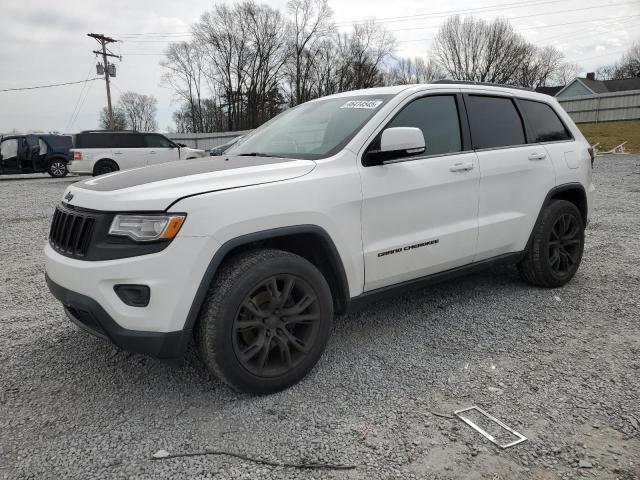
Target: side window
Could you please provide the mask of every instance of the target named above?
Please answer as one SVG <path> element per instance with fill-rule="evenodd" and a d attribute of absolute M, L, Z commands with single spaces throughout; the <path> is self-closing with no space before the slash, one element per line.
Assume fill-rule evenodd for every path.
<path fill-rule="evenodd" d="M 497 97 L 474 95 L 469 95 L 464 99 L 469 119 L 472 141 L 475 149 L 492 148 L 526 144 L 522 120 L 512 100 L 506 97 Z"/>
<path fill-rule="evenodd" d="M 114 140 L 113 148 L 145 148 L 146 146 L 143 136 L 138 134 L 119 133 L 119 134 L 113 134 Z"/>
<path fill-rule="evenodd" d="M 532 135 L 531 142 L 540 142 L 559 141 L 571 139 L 571 136 L 562 122 L 552 107 L 545 103 L 520 99 L 520 103 Z"/>
<path fill-rule="evenodd" d="M 170 140 L 165 137 L 161 135 L 155 134 L 145 134 L 144 137 L 145 137 L 146 147 L 151 148 L 170 148 L 174 145 Z"/>
<path fill-rule="evenodd" d="M 421 129 L 424 136 L 426 147 L 424 154 L 429 155 L 436 155 L 461 151 L 462 147 L 459 119 L 455 97 L 451 95 L 439 95 L 420 98 L 415 100 L 405 107 L 401 111 L 386 127 L 416 127 Z"/>
<path fill-rule="evenodd" d="M 110 148 L 114 146 L 114 142 L 113 135 L 108 133 L 88 133 L 84 134 L 77 134 L 76 139 L 75 148 Z"/>

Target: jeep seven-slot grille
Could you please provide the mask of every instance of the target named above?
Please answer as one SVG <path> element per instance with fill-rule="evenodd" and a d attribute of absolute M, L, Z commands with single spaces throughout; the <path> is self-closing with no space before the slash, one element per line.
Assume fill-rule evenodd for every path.
<path fill-rule="evenodd" d="M 57 207 L 53 217 L 49 235 L 49 241 L 52 247 L 60 252 L 68 255 L 81 257 L 86 255 L 90 243 L 91 237 L 95 222 L 95 218 L 79 212 L 71 212 Z"/>

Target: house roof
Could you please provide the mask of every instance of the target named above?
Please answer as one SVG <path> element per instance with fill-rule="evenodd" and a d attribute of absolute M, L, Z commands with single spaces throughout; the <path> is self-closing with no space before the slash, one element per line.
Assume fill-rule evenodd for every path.
<path fill-rule="evenodd" d="M 560 86 L 545 86 L 537 87 L 535 90 L 536 92 L 552 96 L 555 96 L 558 92 L 564 88 L 564 85 Z"/>
<path fill-rule="evenodd" d="M 640 89 L 640 77 L 636 77 L 634 78 L 623 79 L 617 80 L 607 80 L 603 82 L 607 88 L 609 92 L 614 92 L 632 90 Z"/>
<path fill-rule="evenodd" d="M 632 90 L 640 90 L 640 77 L 614 80 L 593 80 L 586 78 L 576 77 L 573 81 L 569 82 L 566 86 L 562 88 L 554 94 L 556 95 L 562 91 L 567 87 L 577 81 L 579 82 L 595 94 L 609 93 Z"/>

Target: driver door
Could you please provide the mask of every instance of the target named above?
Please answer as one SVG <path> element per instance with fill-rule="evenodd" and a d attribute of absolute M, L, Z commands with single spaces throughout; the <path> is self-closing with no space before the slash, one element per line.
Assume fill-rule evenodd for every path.
<path fill-rule="evenodd" d="M 15 138 L 3 140 L 0 146 L 0 171 L 3 173 L 16 173 L 21 171 L 19 164 L 18 152 L 19 148 L 19 139 Z"/>
<path fill-rule="evenodd" d="M 162 135 L 158 134 L 144 134 L 145 141 L 148 152 L 148 160 L 147 165 L 152 165 L 164 163 L 171 161 L 178 160 L 179 158 L 179 148 L 176 147 L 174 143 Z"/>
<path fill-rule="evenodd" d="M 365 270 L 365 291 L 371 290 L 429 275 L 471 263 L 476 252 L 478 229 L 479 172 L 477 155 L 470 148 L 468 133 L 460 129 L 461 98 L 454 94 L 424 96 L 410 101 L 385 127 L 416 127 L 422 130 L 426 146 L 424 153 L 393 159 L 380 165 L 364 166 L 360 164 L 363 196 L 362 213 L 362 235 Z"/>

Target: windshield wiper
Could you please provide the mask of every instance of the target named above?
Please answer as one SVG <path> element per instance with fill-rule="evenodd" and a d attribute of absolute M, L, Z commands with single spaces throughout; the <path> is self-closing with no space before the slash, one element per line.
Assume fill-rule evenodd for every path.
<path fill-rule="evenodd" d="M 237 155 L 240 156 L 252 156 L 271 157 L 276 157 L 275 155 L 259 152 L 251 152 L 249 153 L 244 153 Z"/>

